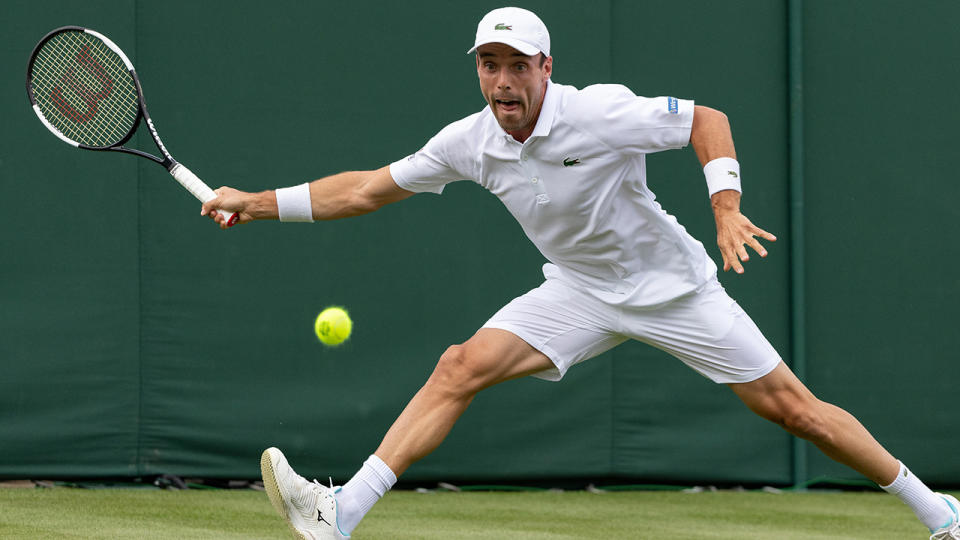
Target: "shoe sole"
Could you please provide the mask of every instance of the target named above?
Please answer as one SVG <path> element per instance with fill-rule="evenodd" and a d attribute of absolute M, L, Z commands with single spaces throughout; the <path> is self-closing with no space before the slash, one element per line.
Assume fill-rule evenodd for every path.
<path fill-rule="evenodd" d="M 282 516 L 295 537 L 300 540 L 311 540 L 295 528 L 289 516 L 286 505 L 281 495 L 276 478 L 275 472 L 269 450 L 269 448 L 262 453 L 260 464 L 264 489 L 272 505 L 278 513 Z"/>

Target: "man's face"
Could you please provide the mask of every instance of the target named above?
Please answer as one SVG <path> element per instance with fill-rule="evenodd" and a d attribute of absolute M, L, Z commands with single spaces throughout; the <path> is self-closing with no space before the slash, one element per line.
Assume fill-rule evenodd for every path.
<path fill-rule="evenodd" d="M 478 47 L 477 52 L 477 69 L 481 90 L 500 126 L 506 131 L 520 140 L 525 140 L 534 129 L 539 114 L 547 83 L 552 71 L 552 57 L 548 57 L 541 67 L 541 56 L 527 56 L 506 44 L 492 43 Z"/>

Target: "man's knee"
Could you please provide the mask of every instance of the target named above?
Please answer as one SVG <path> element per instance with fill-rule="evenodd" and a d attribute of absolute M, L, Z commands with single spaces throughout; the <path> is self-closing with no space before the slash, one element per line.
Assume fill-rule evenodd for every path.
<path fill-rule="evenodd" d="M 835 435 L 831 430 L 831 426 L 838 424 L 830 419 L 839 409 L 817 399 L 788 368 L 785 364 L 781 363 L 776 369 L 758 380 L 748 383 L 730 385 L 731 387 L 750 409 L 762 417 L 779 425 L 795 436 L 817 443 L 830 443 Z"/>
<path fill-rule="evenodd" d="M 482 387 L 483 383 L 481 360 L 475 351 L 462 344 L 450 346 L 441 356 L 428 382 L 434 389 L 453 395 L 469 395 L 477 392 Z"/>

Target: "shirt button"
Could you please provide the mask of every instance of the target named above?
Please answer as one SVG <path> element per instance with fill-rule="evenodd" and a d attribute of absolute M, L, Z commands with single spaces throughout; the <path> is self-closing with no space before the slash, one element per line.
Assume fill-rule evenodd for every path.
<path fill-rule="evenodd" d="M 535 177 L 530 181 L 535 184 L 539 182 L 539 178 Z"/>
<path fill-rule="evenodd" d="M 528 156 L 526 155 L 522 155 L 521 160 L 525 162 L 528 160 Z"/>

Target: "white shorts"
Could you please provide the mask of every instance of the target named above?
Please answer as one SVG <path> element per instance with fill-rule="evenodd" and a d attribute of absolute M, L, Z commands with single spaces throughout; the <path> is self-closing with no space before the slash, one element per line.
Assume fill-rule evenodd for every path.
<path fill-rule="evenodd" d="M 513 300 L 495 314 L 483 327 L 502 329 L 513 333 L 550 358 L 556 367 L 533 375 L 548 380 L 560 380 L 572 365 L 596 356 L 630 339 L 638 340 L 670 353 L 702 375 L 718 383 L 740 383 L 753 381 L 772 371 L 782 359 L 749 317 L 714 278 L 693 292 L 656 307 L 636 308 L 609 305 L 557 279 L 548 279 L 539 287 Z"/>

